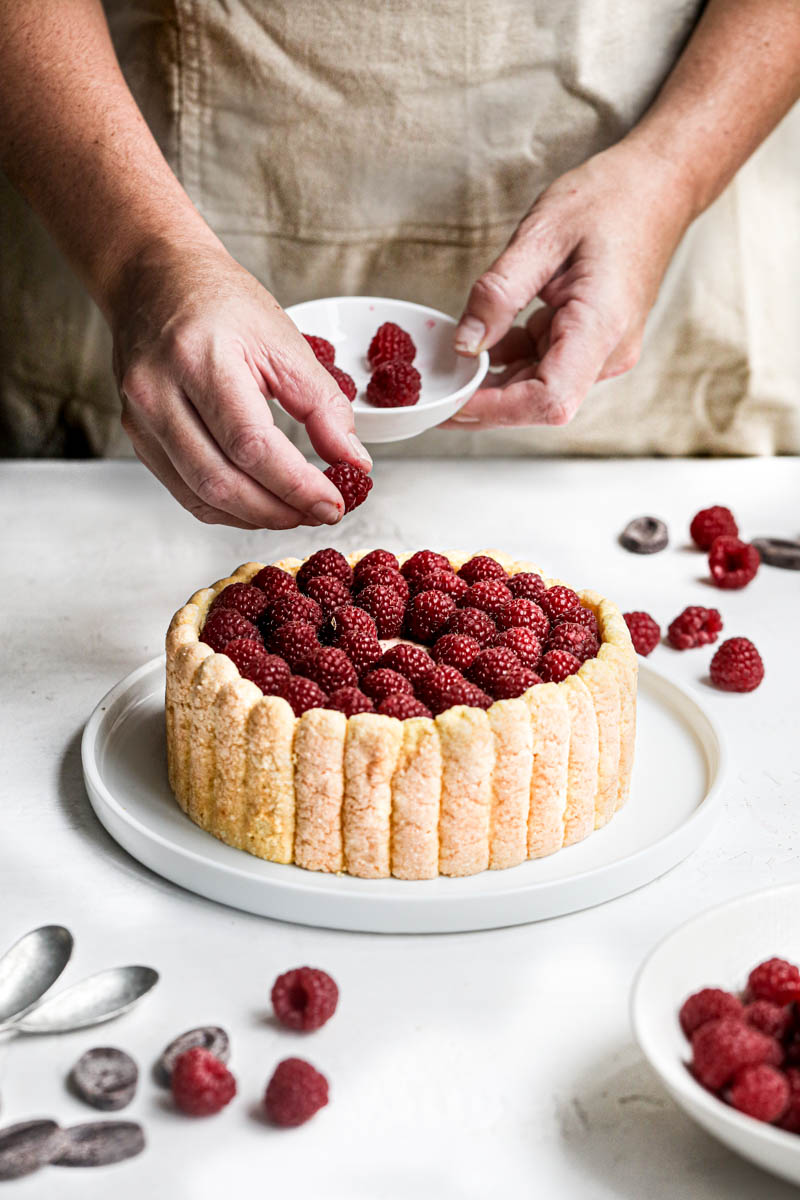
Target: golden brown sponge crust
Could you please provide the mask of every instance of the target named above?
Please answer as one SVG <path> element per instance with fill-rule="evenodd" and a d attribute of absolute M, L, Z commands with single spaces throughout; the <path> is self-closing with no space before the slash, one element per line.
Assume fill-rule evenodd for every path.
<path fill-rule="evenodd" d="M 595 611 L 602 640 L 598 655 L 561 683 L 538 684 L 518 699 L 496 701 L 487 711 L 458 705 L 436 717 L 401 720 L 370 713 L 348 718 L 333 710 L 313 709 L 297 719 L 285 699 L 266 695 L 239 674 L 232 661 L 199 640 L 210 602 L 231 582 L 248 582 L 265 564 L 251 562 L 196 594 L 173 616 L 166 639 L 166 722 L 169 781 L 179 805 L 196 824 L 227 844 L 269 861 L 367 878 L 427 879 L 440 875 L 461 876 L 513 866 L 577 842 L 607 823 L 628 798 L 633 761 L 636 713 L 637 657 L 619 609 L 594 591 L 579 592 L 583 604 Z M 496 551 L 482 551 L 498 560 L 510 574 L 540 569 Z M 291 557 L 274 564 L 295 574 L 302 561 Z M 453 552 L 447 556 L 457 570 L 471 555 Z M 349 556 L 353 565 L 366 551 Z"/>

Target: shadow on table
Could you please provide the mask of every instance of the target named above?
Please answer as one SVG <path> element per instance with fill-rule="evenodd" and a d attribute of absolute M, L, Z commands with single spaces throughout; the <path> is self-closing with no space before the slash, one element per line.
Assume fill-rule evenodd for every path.
<path fill-rule="evenodd" d="M 572 1161 L 583 1163 L 587 1177 L 604 1183 L 615 1197 L 636 1200 L 745 1200 L 797 1200 L 796 1188 L 749 1164 L 706 1134 L 675 1105 L 636 1048 L 631 1046 L 595 1062 L 575 1084 L 575 1096 L 561 1107 L 560 1128 L 564 1151 Z"/>
<path fill-rule="evenodd" d="M 182 890 L 157 875 L 139 863 L 118 845 L 105 830 L 93 811 L 85 788 L 81 760 L 81 740 L 83 731 L 81 727 L 70 739 L 66 746 L 59 765 L 58 796 L 70 827 L 88 842 L 102 857 L 104 861 L 113 860 L 117 866 L 126 873 L 162 890 L 173 894 Z"/>

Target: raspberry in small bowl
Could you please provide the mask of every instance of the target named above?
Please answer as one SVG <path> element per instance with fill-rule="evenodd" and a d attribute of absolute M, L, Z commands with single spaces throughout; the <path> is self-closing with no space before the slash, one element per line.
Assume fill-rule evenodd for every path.
<path fill-rule="evenodd" d="M 453 340 L 457 322 L 447 314 L 419 304 L 386 298 L 346 296 L 309 301 L 288 308 L 287 313 L 327 364 L 333 347 L 336 368 L 353 380 L 356 391 L 353 407 L 356 434 L 365 443 L 398 441 L 413 437 L 449 419 L 459 411 L 476 391 L 488 369 L 488 355 L 485 351 L 473 358 L 455 354 Z M 372 380 L 372 404 L 368 398 L 368 388 Z"/>

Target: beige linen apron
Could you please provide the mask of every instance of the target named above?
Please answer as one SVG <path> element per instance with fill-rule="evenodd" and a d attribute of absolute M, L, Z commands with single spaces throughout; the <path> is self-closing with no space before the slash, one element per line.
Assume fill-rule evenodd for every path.
<path fill-rule="evenodd" d="M 120 61 L 145 117 L 190 196 L 233 254 L 286 304 L 332 293 L 369 293 L 403 297 L 458 313 L 472 282 L 495 256 L 539 191 L 561 172 L 618 139 L 645 110 L 694 27 L 702 0 L 600 0 L 555 4 L 548 0 L 228 0 L 108 0 L 106 7 Z M 794 112 L 690 231 L 671 266 L 650 323 L 641 362 L 629 375 L 597 386 L 572 424 L 563 428 L 431 434 L 377 450 L 385 454 L 585 453 L 600 454 L 800 452 L 800 244 L 798 240 L 800 112 Z M 0 223 L 11 231 L 0 260 L 0 439 L 16 454 L 130 453 L 118 423 L 108 335 L 99 316 L 24 205 L 0 179 Z M 281 416 L 299 444 L 307 446 L 304 432 Z"/>

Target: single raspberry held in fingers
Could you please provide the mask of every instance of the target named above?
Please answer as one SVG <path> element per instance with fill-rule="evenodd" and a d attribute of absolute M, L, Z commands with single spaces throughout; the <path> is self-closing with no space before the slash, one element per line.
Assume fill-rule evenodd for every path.
<path fill-rule="evenodd" d="M 469 678 L 483 690 L 488 693 L 494 695 L 495 686 L 501 681 L 504 675 L 517 669 L 521 665 L 516 655 L 508 648 L 499 647 L 482 650 L 471 663 L 469 671 Z"/>
<path fill-rule="evenodd" d="M 710 676 L 714 685 L 723 690 L 735 692 L 749 692 L 758 687 L 764 678 L 764 669 L 763 662 L 757 649 L 749 639 L 738 637 L 724 641 L 711 659 Z"/>
<path fill-rule="evenodd" d="M 450 595 L 437 591 L 420 592 L 413 597 L 406 610 L 406 626 L 409 637 L 420 642 L 427 643 L 434 642 L 456 609 L 456 603 Z"/>
<path fill-rule="evenodd" d="M 276 980 L 271 990 L 271 999 L 275 1015 L 282 1025 L 294 1030 L 309 1032 L 321 1028 L 333 1015 L 337 1006 L 339 994 L 335 981 L 324 971 L 308 967 L 300 967 L 281 974 Z"/>
<path fill-rule="evenodd" d="M 757 1000 L 746 1005 L 743 1010 L 743 1018 L 747 1024 L 767 1035 L 775 1038 L 780 1041 L 784 1039 L 789 1032 L 793 1021 L 793 1013 L 790 1005 L 780 1005 L 767 1000 Z"/>
<path fill-rule="evenodd" d="M 377 367 L 367 385 L 366 396 L 368 402 L 374 406 L 384 408 L 413 406 L 418 402 L 421 389 L 421 376 L 415 367 L 411 364 L 396 360 Z"/>
<path fill-rule="evenodd" d="M 302 1125 L 329 1103 L 329 1089 L 327 1079 L 308 1062 L 298 1058 L 288 1058 L 279 1063 L 267 1086 L 264 1099 L 264 1106 L 268 1117 L 275 1124 L 282 1127 L 292 1127 Z"/>
<path fill-rule="evenodd" d="M 718 588 L 729 590 L 737 590 L 743 588 L 755 578 L 760 564 L 760 555 L 755 546 L 741 541 L 736 537 L 722 536 L 714 540 L 709 552 L 708 561 L 712 580 Z"/>
<path fill-rule="evenodd" d="M 580 668 L 581 664 L 579 659 L 567 651 L 563 650 L 550 650 L 543 655 L 539 665 L 539 673 L 543 680 L 550 682 L 561 682 L 569 676 L 576 673 Z"/>
<path fill-rule="evenodd" d="M 410 335 L 394 322 L 386 322 L 380 326 L 374 335 L 370 343 L 367 354 L 368 363 L 373 370 L 378 366 L 395 361 L 410 363 L 414 360 L 416 353 L 416 347 Z"/>
<path fill-rule="evenodd" d="M 323 472 L 340 492 L 344 501 L 344 511 L 346 515 L 365 501 L 373 485 L 373 481 L 365 471 L 343 460 L 338 461 Z"/>
<path fill-rule="evenodd" d="M 538 667 L 542 652 L 541 642 L 532 629 L 523 627 L 513 627 L 497 634 L 492 643 L 493 647 L 504 647 L 514 651 L 522 665 L 534 670 Z"/>
<path fill-rule="evenodd" d="M 748 976 L 747 995 L 757 1000 L 764 1000 L 781 1005 L 800 1001 L 800 971 L 796 965 L 784 959 L 773 957 L 757 965 Z"/>
<path fill-rule="evenodd" d="M 357 393 L 357 386 L 351 375 L 334 365 L 327 368 L 330 374 L 333 378 L 344 395 L 352 402 L 355 400 Z"/>
<path fill-rule="evenodd" d="M 474 638 L 484 648 L 488 646 L 497 633 L 497 627 L 494 620 L 485 612 L 477 608 L 465 607 L 456 611 L 449 619 L 444 632 L 459 634 Z"/>
<path fill-rule="evenodd" d="M 440 591 L 452 596 L 457 604 L 467 594 L 469 587 L 466 581 L 451 571 L 435 570 L 413 581 L 412 589 L 415 594 L 426 591 Z"/>
<path fill-rule="evenodd" d="M 425 549 L 416 552 L 407 559 L 400 568 L 401 572 L 410 583 L 435 570 L 443 570 L 454 574 L 452 565 L 447 557 L 437 552 Z"/>
<path fill-rule="evenodd" d="M 623 613 L 623 617 L 628 628 L 634 648 L 639 655 L 648 656 L 653 651 L 660 641 L 661 633 L 660 627 L 650 614 L 643 611 L 633 611 Z"/>
<path fill-rule="evenodd" d="M 482 580 L 491 579 L 498 579 L 508 582 L 508 577 L 505 569 L 499 562 L 487 555 L 478 555 L 470 559 L 459 569 L 458 574 L 470 586 Z"/>
<path fill-rule="evenodd" d="M 571 589 L 562 585 L 555 585 L 547 590 L 538 602 L 551 621 L 558 619 L 574 620 L 577 616 L 581 607 L 578 595 Z"/>
<path fill-rule="evenodd" d="M 781 1060 L 781 1050 L 777 1042 L 747 1025 L 739 1017 L 723 1017 L 703 1023 L 692 1036 L 692 1066 L 697 1079 L 706 1087 L 713 1091 L 718 1091 L 728 1083 L 741 1068 L 766 1063 L 777 1065 Z"/>
<path fill-rule="evenodd" d="M 339 579 L 332 576 L 316 576 L 307 583 L 306 590 L 307 597 L 317 603 L 326 615 L 341 607 L 349 605 L 351 598 L 349 588 Z"/>
<path fill-rule="evenodd" d="M 540 606 L 534 601 L 525 597 L 519 597 L 511 600 L 502 606 L 497 616 L 497 623 L 498 629 L 503 630 L 514 628 L 528 628 L 542 641 L 547 638 L 550 627 L 550 622 Z"/>
<path fill-rule="evenodd" d="M 401 674 L 389 668 L 377 668 L 364 675 L 361 685 L 364 692 L 378 704 L 389 695 L 401 693 L 413 694 L 413 688 L 411 682 Z"/>
<path fill-rule="evenodd" d="M 216 596 L 211 605 L 209 611 L 214 611 L 218 608 L 228 608 L 237 611 L 249 620 L 255 623 L 257 619 L 268 606 L 270 601 L 262 590 L 249 584 L 235 583 L 225 588 Z"/>
<path fill-rule="evenodd" d="M 688 997 L 684 1002 L 679 1012 L 679 1021 L 684 1035 L 690 1039 L 696 1030 L 706 1022 L 724 1017 L 742 1018 L 743 1006 L 739 998 L 727 991 L 717 988 L 704 988 Z"/>
<path fill-rule="evenodd" d="M 353 579 L 353 570 L 344 555 L 333 547 L 326 547 L 315 552 L 303 562 L 297 572 L 296 581 L 298 586 L 302 592 L 306 592 L 311 579 L 321 576 L 331 576 L 341 580 L 349 589 Z"/>
<path fill-rule="evenodd" d="M 323 620 L 323 613 L 321 607 L 309 597 L 297 593 L 286 595 L 278 599 L 259 619 L 259 626 L 267 635 L 281 626 L 289 622 L 302 622 L 313 625 L 318 630 Z"/>
<path fill-rule="evenodd" d="M 512 595 L 516 598 L 523 598 L 530 599 L 538 603 L 539 599 L 544 595 L 547 589 L 542 577 L 534 573 L 528 572 L 520 572 L 509 577 L 507 585 Z"/>
<path fill-rule="evenodd" d="M 778 1121 L 787 1111 L 790 1101 L 790 1086 L 783 1073 L 768 1065 L 746 1066 L 737 1073 L 729 1092 L 729 1101 L 732 1107 L 759 1121 L 770 1123 Z"/>
<path fill-rule="evenodd" d="M 363 674 L 378 663 L 383 653 L 380 643 L 375 635 L 367 631 L 354 630 L 354 631 L 342 634 L 337 643 L 338 648 L 342 650 L 350 660 L 359 676 Z"/>
<path fill-rule="evenodd" d="M 551 630 L 547 644 L 547 650 L 565 650 L 571 653 L 582 662 L 596 656 L 599 649 L 598 641 L 581 625 L 575 622 L 562 622 Z"/>
<path fill-rule="evenodd" d="M 408 693 L 393 693 L 382 700 L 378 706 L 377 710 L 379 714 L 402 720 L 418 717 L 432 718 L 432 713 L 423 703 Z"/>
<path fill-rule="evenodd" d="M 226 1106 L 237 1092 L 236 1080 L 225 1064 L 203 1047 L 194 1047 L 179 1055 L 173 1066 L 171 1077 L 171 1087 L 174 1100 L 178 1108 L 186 1114 L 197 1116 L 213 1115 Z"/>
<path fill-rule="evenodd" d="M 465 674 L 476 657 L 481 651 L 481 645 L 476 639 L 458 634 L 445 634 L 438 638 L 433 647 L 432 655 L 436 663 L 452 666 Z"/>
<path fill-rule="evenodd" d="M 667 639 L 672 647 L 681 651 L 715 642 L 724 624 L 717 609 L 698 606 L 688 606 L 668 626 Z"/>
<path fill-rule="evenodd" d="M 529 688 L 544 682 L 540 676 L 531 669 L 518 664 L 514 670 L 506 673 L 495 684 L 491 693 L 493 699 L 498 700 L 520 698 Z"/>
<path fill-rule="evenodd" d="M 266 597 L 268 603 L 272 604 L 284 595 L 297 592 L 298 588 L 295 577 L 282 569 L 274 566 L 266 566 L 253 577 L 252 585 L 260 589 Z"/>
<path fill-rule="evenodd" d="M 319 362 L 328 369 L 334 366 L 335 360 L 335 349 L 332 343 L 321 336 L 305 334 L 303 336 L 311 347 L 312 351 Z"/>
<path fill-rule="evenodd" d="M 389 587 L 396 592 L 405 605 L 408 600 L 410 591 L 408 582 L 398 569 L 374 566 L 359 573 L 357 578 L 354 582 L 353 589 L 356 594 L 368 586 L 380 585 Z"/>
<path fill-rule="evenodd" d="M 210 613 L 205 622 L 199 639 L 210 646 L 216 652 L 223 652 L 226 645 L 234 639 L 250 639 L 259 642 L 263 640 L 258 628 L 250 621 L 234 609 L 221 608 Z"/>
<path fill-rule="evenodd" d="M 374 712 L 374 702 L 357 687 L 341 687 L 329 694 L 326 704 L 327 708 L 341 712 L 348 717 L 364 712 Z"/>
<path fill-rule="evenodd" d="M 377 628 L 375 622 L 367 612 L 351 603 L 338 609 L 331 613 L 325 622 L 321 631 L 322 640 L 331 642 L 335 642 L 346 634 L 358 632 L 368 634 L 377 639 Z"/>
<path fill-rule="evenodd" d="M 362 573 L 375 567 L 388 568 L 394 570 L 399 570 L 399 560 L 395 554 L 384 549 L 378 548 L 365 554 L 354 566 L 354 577 L 357 581 Z"/>
<path fill-rule="evenodd" d="M 707 509 L 700 510 L 691 521 L 690 528 L 690 535 L 698 548 L 705 551 L 709 550 L 714 540 L 718 537 L 723 535 L 737 537 L 739 532 L 734 516 L 728 508 L 723 506 L 713 506 Z"/>
<path fill-rule="evenodd" d="M 402 600 L 393 589 L 382 585 L 371 585 L 358 594 L 354 603 L 369 614 L 375 622 L 378 637 L 384 639 L 399 636 L 402 627 L 405 610 L 405 606 Z"/>
<path fill-rule="evenodd" d="M 313 708 L 322 708 L 326 705 L 327 697 L 318 684 L 309 678 L 299 675 L 291 676 L 284 693 L 285 698 L 293 709 L 295 716 L 300 716 L 305 712 Z"/>
<path fill-rule="evenodd" d="M 345 687 L 355 687 L 358 683 L 358 676 L 352 663 L 342 649 L 326 646 L 318 646 L 316 650 L 296 668 L 298 673 L 314 681 L 326 693 Z"/>
<path fill-rule="evenodd" d="M 410 681 L 412 687 L 416 688 L 422 677 L 432 670 L 435 664 L 429 653 L 421 647 L 405 643 L 400 643 L 386 650 L 380 660 L 379 665 L 397 672 Z"/>
<path fill-rule="evenodd" d="M 308 658 L 318 647 L 317 632 L 313 625 L 306 622 L 294 621 L 280 626 L 272 635 L 270 641 L 270 648 L 274 654 L 283 658 L 293 670 L 298 664 Z"/>

